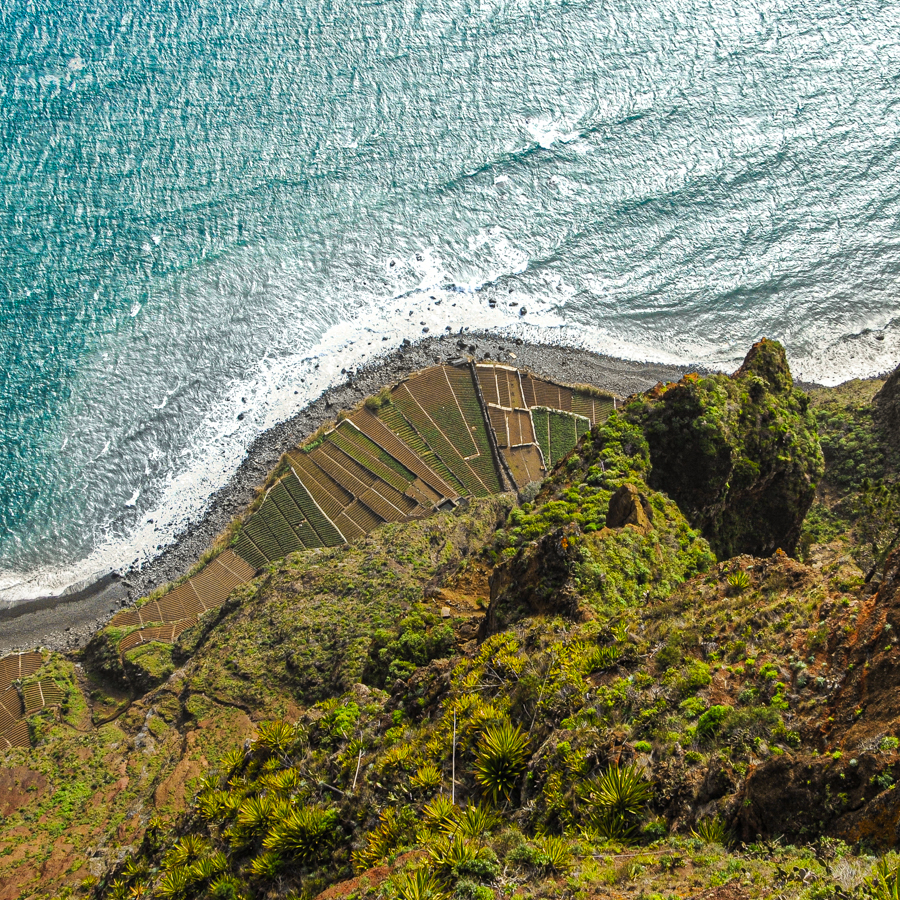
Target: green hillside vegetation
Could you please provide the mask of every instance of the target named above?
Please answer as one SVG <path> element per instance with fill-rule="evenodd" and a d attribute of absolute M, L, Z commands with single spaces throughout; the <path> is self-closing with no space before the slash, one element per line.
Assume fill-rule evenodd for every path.
<path fill-rule="evenodd" d="M 688 379 L 637 399 L 586 434 L 534 493 L 495 495 L 425 519 L 387 524 L 347 546 L 300 551 L 271 565 L 169 645 L 145 644 L 120 659 L 114 634 L 75 662 L 53 654 L 32 678 L 52 678 L 65 700 L 29 718 L 35 749 L 8 751 L 0 775 L 0 899 L 33 896 L 200 898 L 351 898 L 488 900 L 501 897 L 618 898 L 894 898 L 897 892 L 900 758 L 900 552 L 890 553 L 893 437 L 870 411 L 872 395 L 823 391 L 806 398 L 791 387 L 781 348 L 766 341 L 733 378 Z M 723 466 L 685 501 L 686 482 L 672 481 L 672 433 L 690 453 L 711 453 Z M 765 556 L 726 550 L 775 542 Z M 759 527 L 755 503 L 779 517 Z M 786 554 L 790 535 L 801 535 L 795 559 Z M 865 501 L 877 491 L 887 507 Z M 153 672 L 143 681 L 128 666 Z"/>

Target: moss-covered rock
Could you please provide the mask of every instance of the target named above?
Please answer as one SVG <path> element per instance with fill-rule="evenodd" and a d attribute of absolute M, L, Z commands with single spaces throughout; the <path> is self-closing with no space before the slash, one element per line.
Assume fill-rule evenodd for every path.
<path fill-rule="evenodd" d="M 94 634 L 82 653 L 82 661 L 88 671 L 103 681 L 109 681 L 121 689 L 129 688 L 129 680 L 119 652 L 119 643 L 127 633 L 125 629 L 107 626 Z"/>
<path fill-rule="evenodd" d="M 175 670 L 172 645 L 155 641 L 137 646 L 123 656 L 123 664 L 131 684 L 140 692 L 146 692 L 165 682 Z"/>
<path fill-rule="evenodd" d="M 646 603 L 667 596 L 680 582 L 710 567 L 715 561 L 706 541 L 693 530 L 674 502 L 645 483 L 650 453 L 639 427 L 614 414 L 607 422 L 592 429 L 549 478 L 535 502 L 512 511 L 505 530 L 496 538 L 501 560 L 491 577 L 491 602 L 481 630 L 482 637 L 493 634 L 527 615 L 562 615 L 579 622 L 593 618 L 598 610 Z"/>
<path fill-rule="evenodd" d="M 673 497 L 695 527 L 700 529 L 720 559 L 743 553 L 767 555 L 780 548 L 793 553 L 799 538 L 802 522 L 814 498 L 815 487 L 823 471 L 823 459 L 807 396 L 794 388 L 785 353 L 780 344 L 765 339 L 754 345 L 740 369 L 732 375 L 686 376 L 679 382 L 663 385 L 631 399 L 624 412 L 627 419 L 641 427 L 648 443 L 651 463 L 650 486 Z"/>

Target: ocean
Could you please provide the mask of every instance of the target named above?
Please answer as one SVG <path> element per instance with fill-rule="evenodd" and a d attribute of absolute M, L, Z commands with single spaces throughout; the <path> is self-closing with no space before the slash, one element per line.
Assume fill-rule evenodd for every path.
<path fill-rule="evenodd" d="M 593 349 L 620 357 L 733 368 L 760 335 L 784 341 L 796 376 L 826 384 L 886 371 L 900 360 L 900 2 L 632 0 L 353 0 L 107 0 L 8 0 L 0 9 L 0 601 L 52 592 L 111 568 L 143 564 L 202 512 L 209 496 L 231 476 L 252 439 L 353 370 L 410 339 L 468 328 Z"/>

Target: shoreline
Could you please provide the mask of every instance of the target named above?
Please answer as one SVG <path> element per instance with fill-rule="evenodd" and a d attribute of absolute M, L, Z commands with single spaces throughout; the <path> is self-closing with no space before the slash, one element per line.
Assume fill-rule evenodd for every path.
<path fill-rule="evenodd" d="M 211 497 L 205 514 L 141 569 L 103 575 L 99 580 L 76 591 L 19 601 L 0 610 L 0 654 L 37 647 L 64 652 L 80 648 L 119 609 L 186 573 L 235 516 L 245 509 L 283 453 L 335 418 L 342 409 L 350 409 L 370 395 L 420 369 L 463 356 L 488 359 L 530 369 L 537 374 L 560 382 L 593 384 L 623 397 L 649 388 L 660 381 L 672 381 L 691 371 L 707 371 L 701 367 L 630 361 L 575 348 L 522 341 L 482 332 L 427 337 L 413 343 L 405 342 L 397 350 L 355 372 L 349 372 L 347 381 L 329 389 L 291 418 L 257 435 L 231 479 Z"/>

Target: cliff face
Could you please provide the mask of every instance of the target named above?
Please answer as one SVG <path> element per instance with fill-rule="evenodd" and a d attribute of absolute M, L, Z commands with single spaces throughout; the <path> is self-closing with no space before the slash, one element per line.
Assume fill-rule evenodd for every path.
<path fill-rule="evenodd" d="M 876 419 L 882 428 L 893 441 L 895 447 L 900 445 L 900 366 L 898 366 L 889 377 L 883 387 L 875 397 L 873 403 Z"/>
<path fill-rule="evenodd" d="M 766 556 L 780 548 L 792 554 L 799 540 L 802 523 L 815 495 L 815 487 L 825 468 L 807 396 L 795 389 L 782 345 L 765 339 L 754 345 L 741 368 L 731 376 L 688 376 L 676 383 L 661 386 L 631 400 L 624 414 L 641 427 L 649 444 L 652 467 L 648 484 L 673 498 L 694 526 L 702 531 L 720 560 L 742 553 Z"/>

